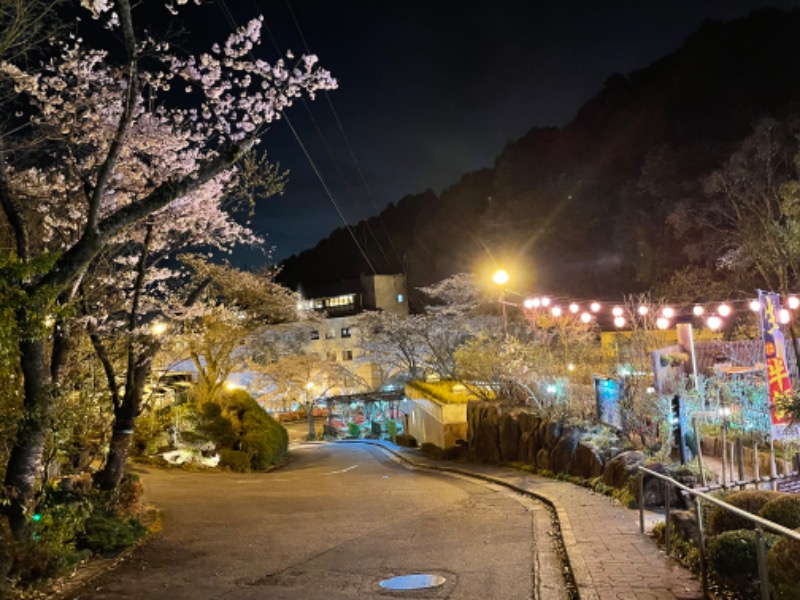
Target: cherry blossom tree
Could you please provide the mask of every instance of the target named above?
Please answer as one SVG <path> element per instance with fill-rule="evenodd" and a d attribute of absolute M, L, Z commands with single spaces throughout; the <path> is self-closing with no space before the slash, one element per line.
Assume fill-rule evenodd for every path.
<path fill-rule="evenodd" d="M 236 179 L 236 163 L 254 149 L 264 128 L 302 94 L 337 86 L 328 72 L 316 66 L 316 56 L 288 57 L 270 64 L 253 56 L 260 39 L 261 19 L 255 19 L 197 57 L 172 50 L 167 43 L 137 36 L 129 0 L 82 0 L 98 23 L 117 32 L 122 51 L 90 46 L 79 37 L 59 36 L 51 57 L 31 70 L 10 60 L 0 62 L 0 77 L 14 86 L 24 125 L 4 135 L 0 168 L 0 207 L 14 253 L 8 260 L 25 267 L 5 270 L 25 297 L 15 310 L 14 325 L 19 343 L 19 361 L 24 380 L 24 409 L 6 471 L 5 486 L 9 499 L 6 509 L 15 532 L 22 532 L 41 471 L 44 435 L 58 390 L 59 372 L 71 326 L 66 308 L 72 304 L 91 265 L 108 247 L 127 240 L 143 249 L 148 239 L 171 227 L 193 236 L 192 226 L 229 227 L 218 198 Z M 48 337 L 49 316 L 56 315 L 55 327 Z M 129 264 L 145 260 L 141 251 Z"/>

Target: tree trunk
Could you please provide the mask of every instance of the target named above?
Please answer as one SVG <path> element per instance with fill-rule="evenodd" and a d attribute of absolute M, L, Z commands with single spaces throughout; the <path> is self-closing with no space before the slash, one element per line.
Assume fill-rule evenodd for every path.
<path fill-rule="evenodd" d="M 8 516 L 11 527 L 17 537 L 21 538 L 26 529 L 26 514 L 32 514 L 33 503 L 35 496 L 37 480 L 41 474 L 45 436 L 52 410 L 52 389 L 47 357 L 47 341 L 43 337 L 34 339 L 24 339 L 19 342 L 20 352 L 20 363 L 24 379 L 24 393 L 23 416 L 18 426 L 16 440 L 8 462 L 5 480 L 5 487 L 9 497 L 9 502 L 4 509 Z"/>
<path fill-rule="evenodd" d="M 308 440 L 312 440 L 316 439 L 316 435 L 314 427 L 314 418 L 313 414 L 314 404 L 310 403 L 305 406 L 307 413 L 308 425 L 309 427 Z"/>
<path fill-rule="evenodd" d="M 103 469 L 95 475 L 94 481 L 96 486 L 104 490 L 113 490 L 118 487 L 122 479 L 135 425 L 135 420 L 139 413 L 146 380 L 150 373 L 152 364 L 152 350 L 146 350 L 139 360 L 134 369 L 133 377 L 129 379 L 131 385 L 127 387 L 120 406 L 115 408 L 114 421 L 108 455 Z"/>

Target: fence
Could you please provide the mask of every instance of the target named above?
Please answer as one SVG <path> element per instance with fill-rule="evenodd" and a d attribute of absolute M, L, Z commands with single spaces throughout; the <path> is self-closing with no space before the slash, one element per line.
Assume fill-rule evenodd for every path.
<path fill-rule="evenodd" d="M 694 497 L 695 505 L 695 512 L 699 534 L 699 550 L 704 598 L 709 598 L 708 567 L 707 563 L 702 501 L 716 505 L 756 524 L 756 544 L 761 600 L 770 600 L 769 585 L 769 577 L 764 536 L 764 528 L 795 540 L 800 541 L 800 533 L 747 512 L 713 497 L 688 487 L 666 476 L 641 466 L 638 477 L 638 490 L 640 521 L 640 530 L 643 534 L 645 530 L 644 515 L 644 478 L 645 474 L 661 479 L 665 488 L 665 550 L 668 557 L 671 551 L 671 529 L 670 506 L 673 487 Z"/>

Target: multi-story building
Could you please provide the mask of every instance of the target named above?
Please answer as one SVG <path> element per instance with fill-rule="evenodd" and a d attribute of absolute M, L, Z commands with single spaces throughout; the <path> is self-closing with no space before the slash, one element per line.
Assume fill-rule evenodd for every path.
<path fill-rule="evenodd" d="M 357 316 L 365 310 L 381 310 L 404 316 L 408 315 L 408 305 L 405 276 L 401 274 L 387 275 L 362 275 L 358 280 L 346 280 L 300 291 L 304 298 L 303 309 L 326 314 L 320 328 L 311 330 L 308 350 L 335 362 L 342 362 L 353 374 L 362 379 L 374 390 L 381 385 L 381 375 L 378 365 L 362 358 Z"/>

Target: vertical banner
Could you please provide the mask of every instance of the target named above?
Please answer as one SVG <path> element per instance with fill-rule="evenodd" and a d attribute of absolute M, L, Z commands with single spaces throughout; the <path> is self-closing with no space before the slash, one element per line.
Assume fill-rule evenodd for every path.
<path fill-rule="evenodd" d="M 776 401 L 780 396 L 792 393 L 792 386 L 787 368 L 784 333 L 780 328 L 778 314 L 780 303 L 780 295 L 759 290 L 759 299 L 761 310 L 761 316 L 766 375 L 768 387 L 773 439 L 781 438 L 788 422 L 776 409 Z"/>

